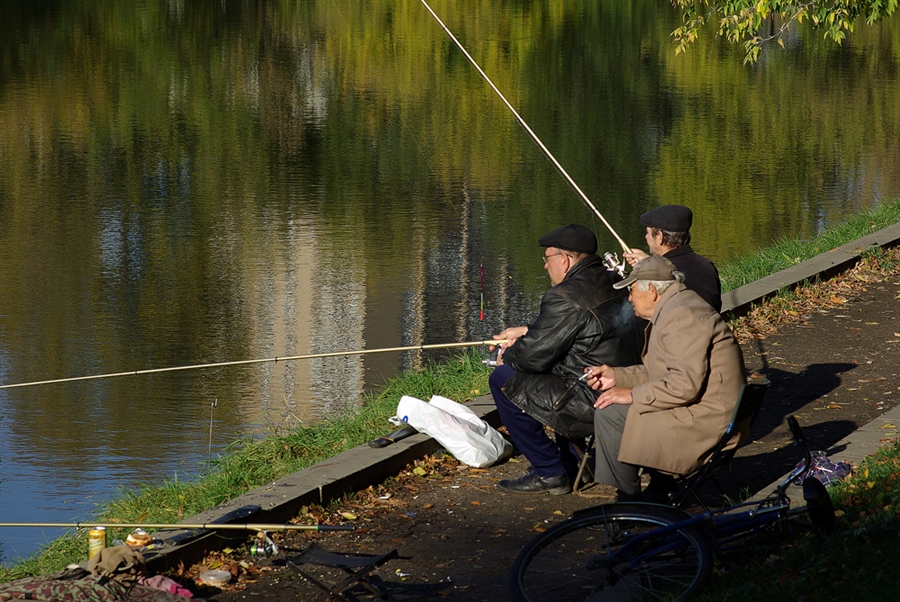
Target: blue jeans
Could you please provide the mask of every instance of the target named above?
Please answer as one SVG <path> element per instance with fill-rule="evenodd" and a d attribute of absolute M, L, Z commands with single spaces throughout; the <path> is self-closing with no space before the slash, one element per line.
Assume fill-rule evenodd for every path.
<path fill-rule="evenodd" d="M 499 414 L 515 446 L 529 461 L 538 475 L 545 478 L 558 476 L 566 472 L 573 476 L 577 473 L 578 460 L 572 448 L 571 441 L 557 433 L 554 441 L 547 437 L 543 424 L 512 403 L 501 389 L 517 372 L 505 364 L 494 369 L 489 379 L 490 389 Z"/>

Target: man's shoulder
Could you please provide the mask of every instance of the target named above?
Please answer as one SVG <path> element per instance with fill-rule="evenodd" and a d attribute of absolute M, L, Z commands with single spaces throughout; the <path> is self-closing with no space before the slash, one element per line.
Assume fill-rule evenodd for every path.
<path fill-rule="evenodd" d="M 700 322 L 707 322 L 722 318 L 696 291 L 686 287 L 683 283 L 673 284 L 664 294 L 659 305 L 657 321 L 663 320 L 667 317 L 673 318 L 678 315 L 688 315 Z"/>
<path fill-rule="evenodd" d="M 548 293 L 554 292 L 562 296 L 581 296 L 607 298 L 616 298 L 624 295 L 622 291 L 614 289 L 613 285 L 618 278 L 607 269 L 599 260 L 584 266 L 576 272 L 572 273 L 561 282 L 550 289 Z"/>
<path fill-rule="evenodd" d="M 572 277 L 567 278 L 547 291 L 541 300 L 541 312 L 572 312 L 577 313 L 594 312 L 601 306 L 618 302 L 624 303 L 627 299 L 627 291 L 614 289 L 612 285 L 615 281 L 613 276 L 602 265 L 582 270 Z"/>
<path fill-rule="evenodd" d="M 709 266 L 715 269 L 714 263 L 708 258 L 695 252 L 692 247 L 688 244 L 673 249 L 664 254 L 664 257 L 673 262 L 677 267 L 680 263 L 684 264 L 703 265 Z"/>

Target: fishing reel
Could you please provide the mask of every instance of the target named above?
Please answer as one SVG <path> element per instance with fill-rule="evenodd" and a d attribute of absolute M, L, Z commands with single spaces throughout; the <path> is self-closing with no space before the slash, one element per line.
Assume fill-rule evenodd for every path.
<path fill-rule="evenodd" d="M 613 252 L 605 252 L 602 259 L 608 271 L 615 272 L 624 279 L 627 262 L 623 259 L 620 261 L 617 254 Z"/>

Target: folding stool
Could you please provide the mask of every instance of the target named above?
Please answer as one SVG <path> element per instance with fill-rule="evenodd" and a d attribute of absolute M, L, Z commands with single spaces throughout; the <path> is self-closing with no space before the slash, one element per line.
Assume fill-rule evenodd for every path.
<path fill-rule="evenodd" d="M 351 591 L 357 587 L 362 587 L 379 600 L 393 600 L 389 593 L 379 589 L 378 585 L 382 583 L 378 577 L 372 574 L 376 569 L 390 560 L 398 557 L 397 549 L 383 555 L 349 555 L 330 552 L 320 547 L 315 543 L 310 543 L 308 547 L 296 557 L 286 562 L 287 566 L 336 599 L 349 602 L 354 602 L 358 600 Z M 317 578 L 300 567 L 304 564 L 311 564 L 340 570 L 347 574 L 346 578 L 330 585 L 323 581 L 323 576 Z"/>

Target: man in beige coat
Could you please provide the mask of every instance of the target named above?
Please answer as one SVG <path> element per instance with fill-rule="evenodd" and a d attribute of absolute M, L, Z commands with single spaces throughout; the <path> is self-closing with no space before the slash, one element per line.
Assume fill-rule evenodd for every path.
<path fill-rule="evenodd" d="M 742 385 L 747 381 L 741 349 L 722 317 L 694 292 L 685 288 L 682 275 L 668 259 L 654 255 L 637 263 L 628 278 L 613 286 L 628 287 L 636 316 L 650 320 L 646 328 L 642 364 L 624 367 L 600 366 L 585 369 L 590 373 L 588 384 L 602 392 L 597 399 L 594 419 L 597 448 L 595 480 L 617 486 L 621 500 L 644 499 L 657 502 L 674 484 L 671 474 L 688 474 L 703 464 L 728 426 Z M 651 469 L 651 486 L 640 496 L 640 469 Z"/>

